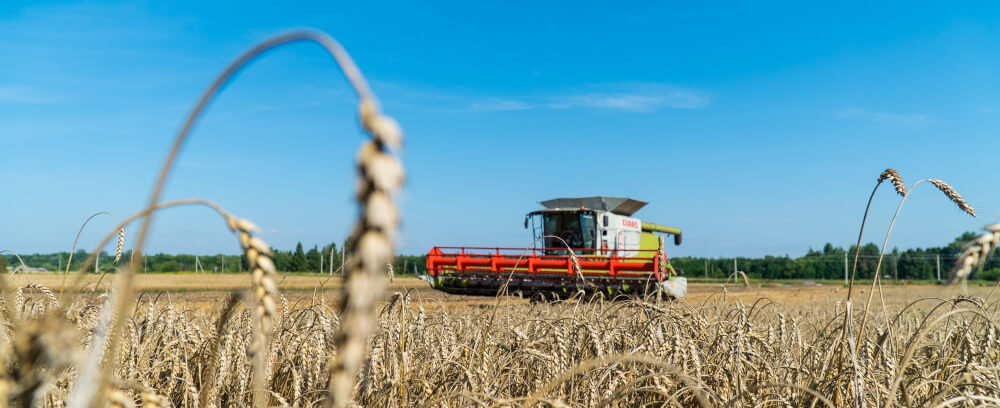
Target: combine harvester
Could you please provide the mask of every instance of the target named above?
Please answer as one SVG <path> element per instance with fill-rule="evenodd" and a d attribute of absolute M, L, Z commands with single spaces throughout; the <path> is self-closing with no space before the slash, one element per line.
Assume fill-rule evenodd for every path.
<path fill-rule="evenodd" d="M 561 198 L 540 202 L 545 209 L 528 213 L 523 226 L 532 230 L 534 241 L 531 248 L 459 247 L 435 247 L 429 251 L 426 263 L 430 276 L 429 280 L 434 288 L 450 293 L 463 294 L 494 295 L 506 285 L 508 293 L 520 292 L 525 295 L 550 294 L 559 297 L 571 296 L 581 291 L 591 294 L 600 292 L 610 296 L 621 294 L 641 295 L 662 289 L 669 295 L 680 299 L 686 292 L 686 279 L 677 275 L 666 255 L 663 235 L 672 235 L 675 246 L 681 244 L 681 229 L 641 221 L 631 216 L 648 203 L 628 198 L 596 196 L 576 198 Z"/>

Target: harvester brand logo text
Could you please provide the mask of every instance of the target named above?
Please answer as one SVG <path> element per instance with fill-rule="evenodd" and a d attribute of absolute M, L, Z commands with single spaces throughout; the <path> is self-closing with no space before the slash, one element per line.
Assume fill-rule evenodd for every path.
<path fill-rule="evenodd" d="M 622 225 L 626 227 L 637 228 L 639 228 L 639 224 L 636 220 L 630 219 L 622 219 Z"/>

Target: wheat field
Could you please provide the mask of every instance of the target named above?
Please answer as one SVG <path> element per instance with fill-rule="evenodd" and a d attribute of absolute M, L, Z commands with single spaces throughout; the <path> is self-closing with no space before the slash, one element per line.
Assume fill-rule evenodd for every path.
<path fill-rule="evenodd" d="M 843 343 L 845 307 L 842 297 L 828 288 L 805 293 L 827 299 L 788 305 L 754 293 L 754 289 L 718 291 L 704 299 L 666 302 L 649 299 L 597 299 L 534 303 L 502 298 L 494 305 L 449 305 L 397 291 L 379 305 L 376 330 L 366 345 L 368 358 L 358 374 L 351 403 L 363 406 L 807 406 L 926 406 L 993 403 L 1000 392 L 996 363 L 1000 355 L 996 307 L 991 288 L 952 289 L 949 299 L 926 297 L 941 288 L 886 287 L 888 325 L 880 315 L 859 344 Z M 253 302 L 234 298 L 213 308 L 195 307 L 163 297 L 141 296 L 134 313 L 127 316 L 120 348 L 110 356 L 115 363 L 107 394 L 123 406 L 231 407 L 251 405 L 255 394 L 267 395 L 267 406 L 311 407 L 324 405 L 341 314 L 325 296 L 280 302 L 264 364 L 265 391 L 255 391 L 250 343 L 254 336 Z M 2 353 L 6 370 L 3 390 L 16 406 L 62 406 L 81 380 L 77 361 L 97 344 L 104 294 L 79 297 L 53 320 L 44 316 L 58 307 L 58 298 L 43 286 L 32 284 L 16 289 L 3 311 L 15 319 L 5 325 Z M 861 310 L 856 304 L 850 315 L 856 328 Z M 769 295 L 797 289 L 770 289 Z"/>

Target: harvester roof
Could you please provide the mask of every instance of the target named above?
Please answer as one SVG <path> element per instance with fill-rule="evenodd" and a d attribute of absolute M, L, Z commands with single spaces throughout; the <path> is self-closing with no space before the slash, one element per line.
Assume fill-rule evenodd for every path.
<path fill-rule="evenodd" d="M 617 214 L 626 216 L 630 216 L 645 206 L 646 202 L 629 198 L 601 196 L 594 196 L 590 197 L 559 198 L 538 202 L 547 209 L 572 208 L 578 208 L 583 207 L 589 209 L 607 211 Z"/>

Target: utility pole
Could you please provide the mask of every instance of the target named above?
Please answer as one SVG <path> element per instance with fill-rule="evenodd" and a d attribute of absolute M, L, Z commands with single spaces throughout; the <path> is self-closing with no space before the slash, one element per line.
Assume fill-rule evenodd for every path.
<path fill-rule="evenodd" d="M 704 271 L 706 280 L 708 277 L 708 261 L 709 260 L 705 259 L 705 266 Z"/>
<path fill-rule="evenodd" d="M 342 254 L 341 271 L 341 275 L 344 275 L 344 265 L 346 257 L 346 240 L 345 238 L 344 244 L 341 249 L 342 249 Z"/>
<path fill-rule="evenodd" d="M 844 273 L 845 285 L 849 284 L 848 271 L 848 256 L 846 251 L 845 250 L 844 257 Z"/>
<path fill-rule="evenodd" d="M 894 258 L 893 267 L 894 265 L 894 280 L 898 280 L 898 265 L 899 257 L 897 254 Z"/>
<path fill-rule="evenodd" d="M 321 274 L 324 268 L 323 267 L 324 256 L 320 253 L 319 258 L 320 258 L 319 271 L 317 271 Z"/>
<path fill-rule="evenodd" d="M 335 246 L 332 245 L 330 250 L 329 259 L 329 275 L 331 276 L 333 275 L 334 267 L 333 268 L 334 262 Z"/>
<path fill-rule="evenodd" d="M 737 259 L 738 258 L 734 257 L 734 270 L 733 275 L 734 283 L 737 278 L 736 276 L 737 274 Z"/>
<path fill-rule="evenodd" d="M 941 279 L 940 268 L 940 254 L 936 255 L 936 273 L 937 281 L 940 281 Z"/>

